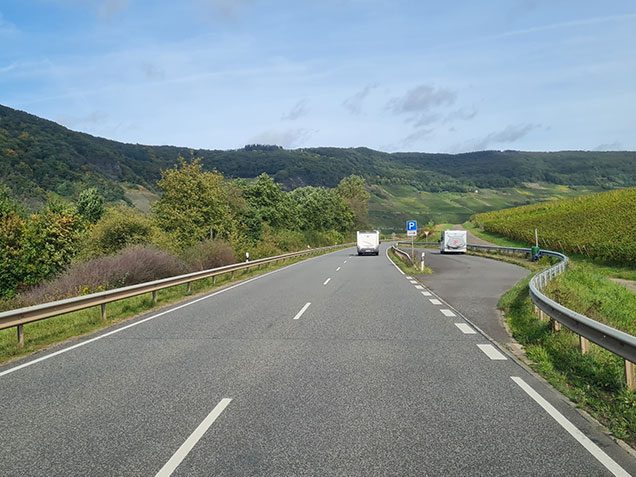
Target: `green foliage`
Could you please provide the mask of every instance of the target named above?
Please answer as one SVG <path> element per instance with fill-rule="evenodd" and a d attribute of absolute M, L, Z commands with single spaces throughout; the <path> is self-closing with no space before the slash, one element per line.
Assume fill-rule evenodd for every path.
<path fill-rule="evenodd" d="M 499 234 L 529 243 L 534 243 L 534 229 L 538 229 L 540 246 L 544 248 L 584 255 L 610 261 L 636 264 L 636 187 L 569 199 L 475 215 L 474 222 L 488 232 Z"/>
<path fill-rule="evenodd" d="M 367 189 L 367 184 L 363 177 L 355 175 L 351 175 L 342 179 L 338 185 L 336 190 L 337 194 L 347 202 L 351 208 L 354 214 L 354 227 L 357 229 L 364 229 L 369 227 L 369 221 L 368 212 L 370 195 Z"/>
<path fill-rule="evenodd" d="M 209 236 L 225 238 L 236 238 L 237 226 L 232 209 L 228 200 L 227 190 L 221 174 L 216 172 L 203 172 L 199 158 L 188 163 L 183 158 L 179 158 L 179 164 L 173 168 L 162 172 L 162 178 L 157 184 L 163 192 L 162 198 L 153 204 L 153 209 L 157 223 L 165 231 L 175 236 L 179 245 L 185 248 L 193 245 Z"/>
<path fill-rule="evenodd" d="M 25 229 L 25 223 L 16 212 L 10 210 L 0 213 L 0 297 L 10 297 L 20 282 L 24 279 L 23 272 L 23 249 Z"/>
<path fill-rule="evenodd" d="M 90 231 L 85 241 L 81 258 L 90 258 L 102 255 L 111 255 L 132 246 L 139 245 L 153 245 L 166 247 L 164 238 L 156 225 L 146 216 L 129 207 L 109 208 L 104 216 Z"/>
<path fill-rule="evenodd" d="M 198 243 L 192 247 L 186 250 L 183 254 L 183 258 L 189 266 L 192 271 L 206 270 L 232 264 L 237 262 L 234 252 L 230 244 L 221 240 L 209 239 Z"/>
<path fill-rule="evenodd" d="M 283 191 L 280 184 L 276 183 L 268 174 L 264 173 L 258 177 L 256 181 L 245 187 L 243 195 L 254 212 L 256 216 L 274 228 L 298 229 L 299 225 L 298 209 L 297 205 L 288 194 Z"/>
<path fill-rule="evenodd" d="M 320 231 L 336 230 L 342 232 L 346 232 L 352 230 L 354 223 L 354 215 L 351 209 L 348 205 L 335 191 L 322 188 L 308 186 L 296 189 L 291 194 L 292 198 L 295 200 L 299 207 L 299 216 L 302 229 Z"/>
<path fill-rule="evenodd" d="M 104 199 L 98 192 L 96 188 L 89 188 L 81 191 L 77 204 L 77 209 L 79 214 L 88 222 L 93 224 L 97 223 L 104 213 Z"/>
<path fill-rule="evenodd" d="M 23 282 L 27 285 L 34 285 L 45 279 L 55 275 L 64 269 L 78 252 L 78 242 L 86 230 L 86 225 L 82 218 L 72 206 L 61 201 L 52 200 L 37 214 L 33 214 L 26 223 L 26 227 L 23 237 Z"/>

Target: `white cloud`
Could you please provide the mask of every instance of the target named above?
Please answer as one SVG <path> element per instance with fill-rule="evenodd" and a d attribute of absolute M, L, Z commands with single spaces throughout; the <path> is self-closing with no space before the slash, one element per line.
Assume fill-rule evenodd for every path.
<path fill-rule="evenodd" d="M 309 101 L 305 98 L 297 102 L 291 110 L 287 113 L 282 115 L 280 119 L 287 120 L 295 120 L 302 116 L 306 116 L 309 111 L 308 105 Z"/>
<path fill-rule="evenodd" d="M 263 132 L 251 138 L 248 143 L 279 145 L 285 148 L 293 148 L 301 146 L 313 135 L 318 131 L 301 128 L 297 129 L 279 130 L 278 131 L 272 130 Z"/>
<path fill-rule="evenodd" d="M 451 90 L 442 88 L 436 88 L 432 85 L 422 84 L 410 90 L 401 97 L 391 99 L 387 105 L 387 108 L 397 114 L 407 113 L 416 113 L 427 112 L 436 107 L 447 105 L 451 105 L 456 101 L 457 93 Z"/>

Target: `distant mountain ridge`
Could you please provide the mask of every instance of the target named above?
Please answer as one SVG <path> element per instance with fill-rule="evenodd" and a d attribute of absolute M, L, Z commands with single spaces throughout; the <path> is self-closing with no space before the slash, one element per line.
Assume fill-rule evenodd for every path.
<path fill-rule="evenodd" d="M 65 197 L 75 197 L 83 187 L 96 186 L 109 201 L 124 200 L 125 186 L 141 185 L 152 190 L 160 176 L 160 171 L 173 166 L 179 157 L 202 157 L 205 169 L 215 169 L 230 177 L 253 178 L 265 171 L 288 189 L 307 185 L 333 187 L 345 176 L 358 173 L 371 184 L 406 184 L 423 191 L 449 191 L 462 192 L 477 188 L 501 188 L 518 186 L 525 182 L 544 182 L 567 185 L 592 185 L 610 188 L 636 186 L 636 152 L 607 152 L 573 151 L 551 152 L 485 151 L 460 154 L 416 153 L 386 153 L 366 148 L 343 148 L 323 147 L 286 150 L 278 147 L 252 145 L 236 150 L 211 150 L 169 146 L 152 146 L 122 143 L 70 130 L 54 122 L 0 105 L 0 180 L 29 206 L 36 207 L 44 201 L 47 193 L 54 192 Z"/>

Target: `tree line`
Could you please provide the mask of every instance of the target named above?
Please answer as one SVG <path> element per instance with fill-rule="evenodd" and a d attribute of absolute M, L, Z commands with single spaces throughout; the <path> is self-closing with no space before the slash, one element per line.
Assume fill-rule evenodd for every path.
<path fill-rule="evenodd" d="M 210 255 L 225 255 L 225 261 L 240 259 L 247 251 L 253 259 L 307 247 L 341 243 L 357 229 L 368 227 L 368 194 L 365 180 L 361 176 L 351 175 L 342 179 L 335 188 L 306 186 L 287 192 L 265 172 L 250 182 L 243 179 L 228 179 L 221 172 L 204 170 L 200 159 L 186 160 L 180 157 L 177 165 L 162 171 L 156 186 L 161 194 L 148 215 L 128 206 L 106 206 L 104 198 L 95 187 L 84 189 L 73 203 L 53 196 L 35 213 L 29 213 L 6 186 L 0 186 L 0 297 L 10 299 L 43 282 L 59 276 L 77 264 L 121 253 L 129 248 L 148 247 L 159 250 L 190 263 L 216 263 Z M 87 288 L 77 283 L 78 293 Z M 103 286 L 117 286 L 123 283 L 110 283 Z"/>

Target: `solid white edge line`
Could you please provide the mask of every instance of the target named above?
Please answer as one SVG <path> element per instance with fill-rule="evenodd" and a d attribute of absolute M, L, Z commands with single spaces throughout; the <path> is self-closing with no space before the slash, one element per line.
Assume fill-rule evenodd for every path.
<path fill-rule="evenodd" d="M 436 305 L 440 305 L 442 304 L 441 301 L 436 298 L 429 298 L 429 300 L 432 304 Z"/>
<path fill-rule="evenodd" d="M 215 421 L 229 404 L 232 399 L 228 398 L 223 398 L 217 405 L 208 415 L 188 438 L 179 448 L 166 464 L 164 465 L 156 475 L 156 477 L 167 477 L 171 475 L 201 438 L 208 429 Z"/>
<path fill-rule="evenodd" d="M 477 344 L 478 348 L 492 360 L 507 360 L 507 358 L 491 344 Z"/>
<path fill-rule="evenodd" d="M 323 285 L 327 285 L 331 279 L 332 278 L 327 278 L 327 279 L 323 284 Z"/>
<path fill-rule="evenodd" d="M 454 323 L 456 327 L 460 329 L 464 334 L 476 334 L 476 331 L 468 325 L 464 323 Z"/>
<path fill-rule="evenodd" d="M 400 274 L 405 275 L 405 274 L 391 259 L 388 254 L 389 247 L 385 250 L 385 254 L 387 258 L 390 262 L 396 269 Z"/>
<path fill-rule="evenodd" d="M 615 476 L 626 477 L 631 475 L 603 451 L 594 443 L 581 431 L 520 377 L 512 376 L 511 379 L 518 385 L 534 400 L 560 425 L 590 453 L 596 459 Z"/>
<path fill-rule="evenodd" d="M 440 309 L 440 312 L 446 316 L 447 317 L 453 317 L 457 316 L 454 312 L 448 309 Z"/>
<path fill-rule="evenodd" d="M 296 316 L 292 319 L 297 320 L 301 317 L 311 304 L 310 302 L 307 302 L 296 315 Z"/>
<path fill-rule="evenodd" d="M 86 340 L 71 346 L 44 356 L 0 372 L 0 377 L 4 376 L 37 363 L 67 352 L 80 347 L 122 331 L 146 322 L 172 312 L 206 299 L 211 298 L 227 291 L 289 268 L 327 255 L 329 254 L 324 254 L 301 261 L 244 281 L 199 298 L 157 314 L 111 331 L 91 339 Z"/>

